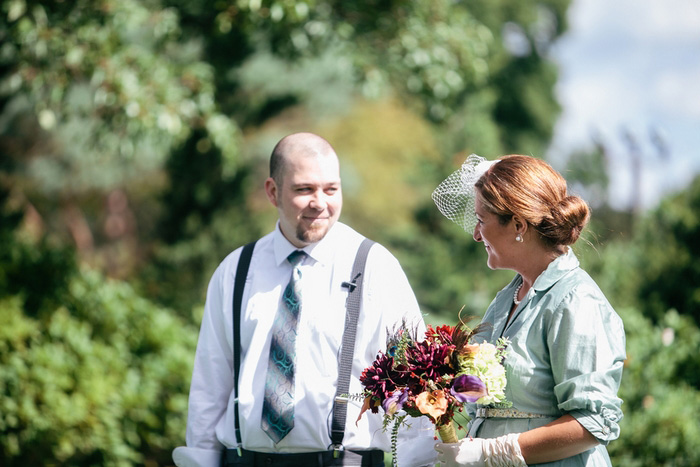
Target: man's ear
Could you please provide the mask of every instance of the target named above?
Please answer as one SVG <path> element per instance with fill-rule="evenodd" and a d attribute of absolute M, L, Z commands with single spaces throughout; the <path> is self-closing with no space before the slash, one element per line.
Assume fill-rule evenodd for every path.
<path fill-rule="evenodd" d="M 274 180 L 270 177 L 265 181 L 264 185 L 265 191 L 269 201 L 276 207 L 278 207 L 277 198 L 278 192 L 278 188 Z"/>

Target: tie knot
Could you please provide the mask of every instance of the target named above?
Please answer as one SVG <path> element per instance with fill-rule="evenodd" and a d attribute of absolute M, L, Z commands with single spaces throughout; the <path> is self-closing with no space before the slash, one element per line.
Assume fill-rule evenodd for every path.
<path fill-rule="evenodd" d="M 307 254 L 302 250 L 296 250 L 290 254 L 287 258 L 288 261 L 294 266 L 298 265 L 304 258 Z"/>

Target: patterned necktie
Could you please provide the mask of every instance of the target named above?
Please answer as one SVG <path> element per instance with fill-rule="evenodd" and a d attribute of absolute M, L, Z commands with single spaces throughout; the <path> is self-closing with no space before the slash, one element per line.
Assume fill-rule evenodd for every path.
<path fill-rule="evenodd" d="M 262 414 L 261 427 L 275 443 L 279 443 L 291 430 L 294 425 L 294 397 L 295 347 L 298 320 L 301 303 L 299 282 L 301 275 L 299 265 L 306 255 L 304 251 L 298 250 L 291 253 L 287 258 L 293 267 L 291 279 L 284 292 L 282 303 L 277 312 L 272 329 L 272 335 L 268 365 Z"/>

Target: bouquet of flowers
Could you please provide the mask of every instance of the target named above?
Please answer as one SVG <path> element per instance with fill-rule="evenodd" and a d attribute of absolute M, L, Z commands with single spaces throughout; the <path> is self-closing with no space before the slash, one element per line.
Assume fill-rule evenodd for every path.
<path fill-rule="evenodd" d="M 505 399 L 506 373 L 502 364 L 509 341 L 502 338 L 495 345 L 488 343 L 471 343 L 472 338 L 484 325 L 471 330 L 463 323 L 453 326 L 427 327 L 424 340 L 419 341 L 414 331 L 408 330 L 405 323 L 399 329 L 389 334 L 386 353 L 380 352 L 372 365 L 364 370 L 360 379 L 365 389 L 362 394 L 364 402 L 360 417 L 368 410 L 378 414 L 378 407 L 383 407 L 385 430 L 393 421 L 392 450 L 395 460 L 396 438 L 399 427 L 408 416 L 414 417 L 427 416 L 434 423 L 442 441 L 452 443 L 458 441 L 453 417 L 456 411 L 461 412 L 465 402 L 506 407 L 510 405 Z"/>

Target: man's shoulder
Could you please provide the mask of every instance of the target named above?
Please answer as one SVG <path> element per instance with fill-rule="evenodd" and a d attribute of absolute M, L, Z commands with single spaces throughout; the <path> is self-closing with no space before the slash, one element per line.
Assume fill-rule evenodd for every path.
<path fill-rule="evenodd" d="M 350 240 L 358 242 L 362 241 L 365 237 L 347 224 L 337 221 L 334 225 L 330 232 L 333 237 L 338 241 L 346 241 Z"/>
<path fill-rule="evenodd" d="M 333 232 L 335 236 L 335 241 L 339 241 L 348 243 L 354 245 L 359 246 L 363 240 L 369 238 L 348 225 L 341 222 L 337 222 L 333 228 Z M 376 241 L 370 238 L 374 243 L 376 245 L 381 245 Z"/>
<path fill-rule="evenodd" d="M 364 240 L 369 238 L 373 243 L 368 255 L 371 257 L 375 257 L 385 259 L 395 259 L 394 255 L 383 245 L 375 240 L 365 236 L 346 224 L 339 222 L 337 222 L 334 229 L 337 236 L 335 241 L 352 251 L 357 251 Z"/>
<path fill-rule="evenodd" d="M 219 268 L 229 266 L 232 264 L 230 263 L 237 264 L 244 248 L 244 247 L 253 242 L 252 241 L 239 246 L 228 254 L 220 263 Z M 254 241 L 255 242 L 254 255 L 265 249 L 271 248 L 273 236 L 274 232 L 271 232 L 266 235 Z"/>

